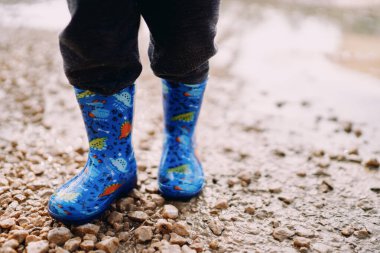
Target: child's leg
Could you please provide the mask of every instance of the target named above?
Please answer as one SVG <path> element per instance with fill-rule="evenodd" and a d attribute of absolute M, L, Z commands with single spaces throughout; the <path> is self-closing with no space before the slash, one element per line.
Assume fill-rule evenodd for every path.
<path fill-rule="evenodd" d="M 63 222 L 74 223 L 78 224 L 87 222 L 101 215 L 116 198 L 132 189 L 136 182 L 136 165 L 131 140 L 133 114 L 134 82 L 141 70 L 137 48 L 137 34 L 139 23 L 139 13 L 136 7 L 135 0 L 69 0 L 69 5 L 72 15 L 72 19 L 70 23 L 60 36 L 60 43 L 65 66 L 65 70 L 70 82 L 76 87 L 75 91 L 82 113 L 85 124 L 89 142 L 89 152 L 87 162 L 81 172 L 57 189 L 49 201 L 48 209 L 51 216 Z"/>
<path fill-rule="evenodd" d="M 60 47 L 64 62 L 65 72 L 71 84 L 81 89 L 85 89 L 104 94 L 112 94 L 134 83 L 141 72 L 142 68 L 139 59 L 137 38 L 140 21 L 140 14 L 137 7 L 137 0 L 68 0 L 69 7 L 72 17 L 71 21 L 60 35 Z"/>
<path fill-rule="evenodd" d="M 219 0 L 173 0 L 159 1 L 139 0 L 141 12 L 150 29 L 152 37 L 149 52 L 152 68 L 156 75 L 163 78 L 164 110 L 165 116 L 165 140 L 159 172 L 159 188 L 164 196 L 175 198 L 189 198 L 199 193 L 204 185 L 204 176 L 202 167 L 195 154 L 194 134 L 208 75 L 209 66 L 208 61 L 216 52 L 214 44 L 214 39 L 216 32 L 216 25 L 218 18 Z"/>

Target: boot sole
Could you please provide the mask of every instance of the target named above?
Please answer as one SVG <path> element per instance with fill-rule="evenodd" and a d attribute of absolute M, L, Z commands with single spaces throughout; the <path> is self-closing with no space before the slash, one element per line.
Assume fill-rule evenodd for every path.
<path fill-rule="evenodd" d="M 65 224 L 66 225 L 80 225 L 88 223 L 96 219 L 101 217 L 103 214 L 114 201 L 121 198 L 126 197 L 129 193 L 131 191 L 136 187 L 137 183 L 137 176 L 133 179 L 132 183 L 128 184 L 120 189 L 116 196 L 113 199 L 107 207 L 99 212 L 87 217 L 83 219 L 66 219 L 59 216 L 58 216 L 54 213 L 48 208 L 48 212 L 50 216 L 56 220 Z"/>

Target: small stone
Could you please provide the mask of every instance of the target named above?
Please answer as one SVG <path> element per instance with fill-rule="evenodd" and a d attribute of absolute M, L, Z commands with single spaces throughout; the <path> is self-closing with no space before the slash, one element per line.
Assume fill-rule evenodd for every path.
<path fill-rule="evenodd" d="M 9 229 L 15 225 L 16 223 L 15 224 L 15 219 L 13 218 L 6 218 L 8 219 L 4 219 L 0 221 L 0 228 Z"/>
<path fill-rule="evenodd" d="M 82 225 L 77 227 L 74 229 L 77 233 L 81 235 L 90 234 L 97 234 L 99 231 L 100 227 L 97 225 L 89 223 Z"/>
<path fill-rule="evenodd" d="M 365 239 L 369 237 L 370 235 L 367 229 L 363 228 L 359 230 L 354 232 L 354 234 L 357 238 L 361 239 Z"/>
<path fill-rule="evenodd" d="M 151 193 L 156 193 L 158 192 L 158 188 L 157 183 L 153 182 L 155 183 L 152 183 L 146 186 L 145 188 L 146 192 Z"/>
<path fill-rule="evenodd" d="M 203 252 L 204 246 L 202 242 L 195 242 L 191 244 L 190 247 L 191 248 L 195 250 L 197 251 L 195 252 Z"/>
<path fill-rule="evenodd" d="M 375 169 L 379 168 L 380 164 L 378 160 L 376 158 L 372 158 L 374 159 L 367 160 L 364 165 L 366 165 L 364 166 L 371 169 Z"/>
<path fill-rule="evenodd" d="M 94 247 L 95 246 L 93 241 L 91 240 L 84 240 L 84 241 L 80 243 L 80 248 L 83 250 L 88 251 L 93 249 Z"/>
<path fill-rule="evenodd" d="M 309 248 L 310 246 L 310 241 L 311 243 L 310 239 L 303 237 L 295 237 L 293 241 L 293 245 L 298 248 L 305 247 L 305 248 Z"/>
<path fill-rule="evenodd" d="M 214 208 L 221 209 L 226 209 L 230 206 L 228 206 L 228 201 L 227 199 L 221 198 L 222 199 L 219 199 L 215 202 L 214 207 Z"/>
<path fill-rule="evenodd" d="M 151 200 L 155 203 L 156 203 L 157 206 L 161 206 L 164 205 L 165 201 L 165 199 L 160 195 L 156 194 L 152 194 L 151 196 Z"/>
<path fill-rule="evenodd" d="M 171 223 L 164 219 L 159 219 L 156 224 L 157 225 L 155 225 L 158 232 L 163 234 L 167 234 L 171 232 L 172 232 L 173 225 Z"/>
<path fill-rule="evenodd" d="M 18 241 L 14 239 L 10 239 L 10 240 L 4 242 L 2 246 L 3 247 L 7 248 L 8 247 L 15 249 L 19 246 L 19 242 Z"/>
<path fill-rule="evenodd" d="M 167 241 L 163 240 L 162 242 L 161 240 L 160 252 L 163 253 L 182 253 L 181 248 L 179 245 L 175 244 L 173 245 L 168 243 Z"/>
<path fill-rule="evenodd" d="M 119 246 L 119 242 L 118 238 L 112 237 L 110 238 L 108 238 L 97 243 L 96 246 L 97 249 L 103 250 L 108 253 L 115 253 L 117 250 Z"/>
<path fill-rule="evenodd" d="M 59 228 L 55 228 L 49 231 L 48 234 L 47 238 L 50 243 L 54 243 L 58 245 L 59 245 L 63 244 L 73 236 L 71 232 L 68 228 L 64 227 L 57 227 Z"/>
<path fill-rule="evenodd" d="M 133 211 L 128 213 L 128 218 L 129 218 L 134 221 L 142 222 L 148 219 L 149 217 L 145 212 L 141 211 Z"/>
<path fill-rule="evenodd" d="M 125 211 L 131 210 L 130 209 L 131 205 L 135 204 L 134 203 L 134 199 L 131 197 L 126 197 L 128 198 L 123 198 L 118 201 L 117 202 L 117 206 L 119 210 L 124 212 Z"/>
<path fill-rule="evenodd" d="M 252 174 L 248 171 L 243 171 L 239 173 L 237 177 L 242 181 L 246 183 L 247 185 L 251 183 L 252 178 Z"/>
<path fill-rule="evenodd" d="M 30 242 L 26 248 L 26 252 L 29 253 L 44 253 L 48 252 L 49 248 L 49 244 L 48 241 L 44 240 L 42 240 L 40 241 Z"/>
<path fill-rule="evenodd" d="M 141 226 L 136 229 L 134 234 L 136 238 L 139 242 L 143 242 L 150 241 L 152 239 L 153 235 L 152 228 L 148 226 Z"/>
<path fill-rule="evenodd" d="M 65 242 L 64 246 L 64 250 L 65 249 L 72 252 L 76 251 L 78 249 L 81 242 L 81 238 L 79 237 L 74 237 L 76 238 L 72 238 Z"/>
<path fill-rule="evenodd" d="M 224 229 L 224 224 L 218 219 L 215 219 L 211 220 L 208 224 L 208 225 L 210 229 L 215 235 L 220 236 L 222 233 Z"/>
<path fill-rule="evenodd" d="M 311 238 L 315 236 L 314 232 L 310 229 L 308 229 L 302 226 L 295 226 L 295 231 L 296 235 L 301 236 L 299 237 L 304 237 Z"/>
<path fill-rule="evenodd" d="M 343 130 L 347 133 L 351 133 L 353 129 L 353 125 L 352 122 L 343 122 L 342 125 Z"/>
<path fill-rule="evenodd" d="M 256 209 L 255 206 L 251 205 L 252 206 L 248 206 L 246 207 L 244 212 L 249 214 L 252 215 L 254 214 Z"/>
<path fill-rule="evenodd" d="M 294 200 L 294 198 L 290 196 L 284 195 L 282 195 L 278 197 L 278 199 L 286 204 L 288 204 L 288 205 L 292 203 Z"/>
<path fill-rule="evenodd" d="M 294 235 L 294 232 L 285 227 L 278 227 L 273 230 L 272 236 L 277 240 L 282 242 L 283 241 L 288 238 L 289 238 Z"/>
<path fill-rule="evenodd" d="M 209 244 L 210 249 L 216 250 L 219 249 L 219 245 L 218 241 L 214 240 L 212 240 Z"/>
<path fill-rule="evenodd" d="M 185 238 L 181 236 L 176 234 L 177 233 L 170 233 L 170 243 L 175 244 L 177 244 L 181 246 L 185 244 L 187 242 Z"/>
<path fill-rule="evenodd" d="M 28 234 L 28 231 L 26 230 L 11 230 L 9 234 L 10 234 L 10 238 L 15 239 L 20 243 L 22 243 L 24 241 Z"/>
<path fill-rule="evenodd" d="M 83 238 L 83 240 L 92 240 L 95 244 L 97 242 L 97 238 L 96 235 L 92 234 L 86 234 Z"/>
<path fill-rule="evenodd" d="M 10 247 L 6 247 L 2 246 L 4 247 L 0 247 L 0 252 L 3 253 L 16 253 L 18 252 L 14 249 Z"/>
<path fill-rule="evenodd" d="M 123 222 L 123 214 L 119 212 L 115 211 L 114 211 L 108 216 L 107 220 L 111 225 L 115 225 L 114 224 Z"/>
<path fill-rule="evenodd" d="M 173 232 L 181 236 L 189 236 L 190 232 L 189 232 L 190 230 L 187 224 L 186 223 L 186 222 L 181 221 L 179 222 L 174 223 L 173 228 Z"/>
<path fill-rule="evenodd" d="M 183 245 L 182 248 L 182 253 L 197 253 L 196 250 L 192 249 L 188 246 L 187 245 Z"/>
<path fill-rule="evenodd" d="M 119 241 L 127 241 L 129 238 L 129 233 L 127 231 L 123 231 L 119 233 L 118 237 Z"/>
<path fill-rule="evenodd" d="M 71 252 L 67 250 L 60 247 L 56 247 L 55 252 L 56 253 L 69 253 Z"/>
<path fill-rule="evenodd" d="M 347 237 L 351 236 L 354 232 L 354 228 L 351 226 L 347 226 L 341 229 L 341 233 L 342 235 Z"/>
<path fill-rule="evenodd" d="M 178 210 L 175 206 L 171 205 L 164 205 L 164 207 L 162 213 L 163 218 L 170 219 L 176 219 L 178 216 Z"/>
<path fill-rule="evenodd" d="M 42 239 L 40 238 L 35 235 L 28 235 L 25 239 L 25 241 L 26 245 L 27 245 L 32 242 L 40 241 Z"/>
<path fill-rule="evenodd" d="M 277 194 L 282 192 L 282 189 L 280 185 L 274 184 L 275 185 L 271 185 L 268 190 L 269 190 L 270 194 L 271 193 Z"/>
<path fill-rule="evenodd" d="M 324 179 L 320 185 L 319 186 L 319 190 L 324 193 L 326 193 L 332 191 L 334 189 L 331 180 L 327 179 Z"/>
<path fill-rule="evenodd" d="M 363 210 L 366 211 L 372 210 L 374 208 L 374 204 L 372 200 L 365 198 L 363 198 L 359 200 L 357 206 Z"/>
<path fill-rule="evenodd" d="M 301 170 L 297 172 L 296 171 L 296 175 L 303 178 L 304 177 L 306 177 L 307 173 L 305 171 Z"/>

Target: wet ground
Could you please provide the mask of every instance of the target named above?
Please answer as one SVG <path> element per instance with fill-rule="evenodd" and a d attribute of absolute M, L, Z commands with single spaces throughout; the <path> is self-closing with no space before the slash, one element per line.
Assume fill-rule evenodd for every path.
<path fill-rule="evenodd" d="M 65 23 L 68 17 L 62 13 L 64 2 L 38 3 L 27 8 L 7 4 L 0 7 L 2 26 L 0 30 L 0 238 L 1 252 L 22 252 L 26 246 L 29 252 L 57 252 L 102 249 L 113 253 L 113 247 L 101 247 L 109 240 L 119 240 L 118 252 L 181 252 L 180 247 L 165 244 L 182 245 L 182 252 L 266 252 L 380 252 L 380 171 L 380 78 L 380 19 L 378 1 L 369 1 L 354 8 L 348 1 L 338 1 L 332 6 L 325 2 L 320 6 L 307 1 L 224 1 L 218 35 L 219 53 L 212 61 L 212 71 L 198 130 L 199 150 L 208 178 L 207 185 L 201 196 L 186 203 L 160 201 L 155 183 L 162 138 L 161 85 L 147 67 L 138 81 L 134 140 L 140 175 L 138 191 L 114 205 L 101 220 L 93 222 L 101 228 L 94 238 L 70 226 L 70 231 L 79 238 L 79 248 L 70 248 L 67 243 L 54 240 L 55 228 L 62 226 L 46 215 L 46 204 L 52 190 L 76 173 L 86 161 L 87 146 L 83 126 L 73 93 L 62 72 L 57 43 L 57 32 Z M 179 217 L 168 221 L 173 224 L 185 220 L 189 233 L 166 234 L 158 231 L 164 204 L 174 204 L 179 210 Z M 139 242 L 140 226 L 155 228 L 152 237 L 144 243 Z M 143 27 L 141 35 L 143 62 L 147 66 L 146 49 L 147 29 Z M 131 218 L 133 212 L 141 210 L 149 216 L 144 222 Z M 60 18 L 52 19 L 52 9 L 57 10 Z M 37 241 L 42 250 L 38 251 L 32 241 Z"/>

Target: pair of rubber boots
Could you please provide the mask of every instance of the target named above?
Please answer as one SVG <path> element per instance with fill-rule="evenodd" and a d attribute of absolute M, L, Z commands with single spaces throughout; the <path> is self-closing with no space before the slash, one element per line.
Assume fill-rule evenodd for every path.
<path fill-rule="evenodd" d="M 76 95 L 83 117 L 89 141 L 89 150 L 87 162 L 81 172 L 64 184 L 51 196 L 48 206 L 48 211 L 52 217 L 64 223 L 79 224 L 86 223 L 100 216 L 114 200 L 125 195 L 135 187 L 137 179 L 136 162 L 132 145 L 132 130 L 133 110 L 135 87 L 132 85 L 113 95 L 105 96 L 86 90 L 75 89 Z M 162 156 L 159 169 L 158 182 L 159 190 L 164 197 L 174 199 L 188 199 L 198 194 L 204 186 L 204 175 L 201 165 L 194 152 L 194 132 L 201 105 L 206 83 L 194 84 L 175 83 L 163 80 L 163 98 L 165 121 L 165 136 Z"/>

